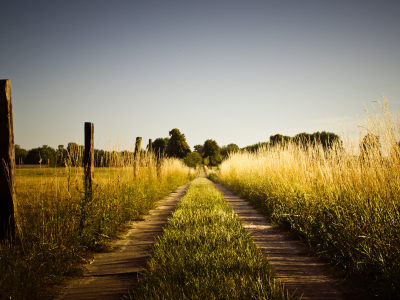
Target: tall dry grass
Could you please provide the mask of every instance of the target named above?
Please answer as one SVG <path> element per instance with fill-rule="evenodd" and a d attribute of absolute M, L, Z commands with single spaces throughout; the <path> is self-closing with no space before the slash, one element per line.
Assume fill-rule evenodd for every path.
<path fill-rule="evenodd" d="M 359 147 L 350 134 L 343 134 L 344 148 L 338 143 L 330 150 L 324 150 L 322 146 L 317 144 L 300 145 L 293 143 L 283 146 L 264 148 L 255 153 L 233 153 L 220 167 L 220 181 L 236 192 L 243 195 L 258 205 L 275 222 L 291 230 L 308 242 L 316 253 L 328 259 L 342 275 L 357 278 L 366 289 L 382 298 L 396 298 L 400 296 L 400 220 L 400 157 L 399 152 L 400 118 L 399 114 L 392 118 L 386 98 L 385 104 L 372 114 L 367 113 L 367 117 L 360 123 L 359 130 L 360 141 L 367 133 L 379 136 L 381 147 L 375 147 L 376 143 L 370 139 L 366 141 L 366 147 Z"/>
<path fill-rule="evenodd" d="M 102 251 L 107 249 L 107 244 L 118 236 L 130 221 L 136 221 L 154 207 L 156 202 L 180 185 L 194 178 L 195 174 L 179 160 L 171 159 L 163 159 L 157 160 L 155 156 L 144 153 L 135 160 L 129 152 L 125 156 L 115 151 L 109 158 L 109 168 L 96 168 L 95 173 L 93 197 L 89 199 L 85 198 L 83 175 L 83 168 L 71 164 L 72 160 L 79 165 L 81 153 L 71 153 L 65 168 L 17 169 L 17 234 L 12 242 L 0 246 L 0 299 L 41 299 L 52 296 L 53 291 L 52 286 L 60 283 L 67 277 L 80 272 L 77 265 L 84 262 L 93 251 Z"/>

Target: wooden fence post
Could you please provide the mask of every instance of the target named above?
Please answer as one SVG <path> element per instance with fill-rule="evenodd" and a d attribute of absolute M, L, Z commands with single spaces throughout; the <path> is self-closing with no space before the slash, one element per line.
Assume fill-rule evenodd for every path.
<path fill-rule="evenodd" d="M 152 139 L 149 139 L 148 152 L 151 153 L 152 153 Z"/>
<path fill-rule="evenodd" d="M 141 149 L 141 145 L 142 137 L 138 137 L 137 136 L 135 145 L 134 160 L 134 177 L 137 178 L 138 172 L 139 162 Z"/>
<path fill-rule="evenodd" d="M 11 82 L 8 78 L 4 80 L 0 80 L 0 242 L 4 240 L 8 237 L 13 237 L 15 230 L 14 203 L 16 200 L 16 191 L 15 154 L 14 143 L 13 122 L 12 107 L 11 86 Z"/>
<path fill-rule="evenodd" d="M 141 149 L 141 145 L 142 137 L 138 137 L 136 138 L 135 149 L 135 153 L 134 151 L 135 159 L 140 153 Z"/>
<path fill-rule="evenodd" d="M 90 199 L 92 195 L 93 188 L 94 170 L 94 123 L 85 122 L 85 138 L 84 136 L 85 142 L 84 162 L 85 174 L 85 187 L 86 199 Z"/>

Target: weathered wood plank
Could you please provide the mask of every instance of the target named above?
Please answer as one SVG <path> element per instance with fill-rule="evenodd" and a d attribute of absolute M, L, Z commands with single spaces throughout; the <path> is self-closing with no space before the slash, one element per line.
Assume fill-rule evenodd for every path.
<path fill-rule="evenodd" d="M 120 299 L 130 291 L 136 285 L 138 276 L 146 265 L 151 252 L 151 248 L 159 235 L 163 233 L 168 218 L 172 213 L 180 199 L 185 195 L 186 191 L 190 185 L 190 183 L 180 187 L 168 197 L 158 203 L 158 207 L 151 211 L 150 214 L 144 217 L 144 221 L 136 222 L 124 237 L 124 238 L 115 242 L 112 246 L 114 252 L 97 254 L 92 262 L 85 267 L 84 277 L 72 281 L 68 287 L 59 295 L 58 299 L 67 300 L 85 300 L 92 299 L 101 300 L 108 299 Z"/>
<path fill-rule="evenodd" d="M 270 222 L 244 199 L 234 195 L 228 190 L 220 184 L 215 184 L 218 189 L 223 193 L 225 198 L 233 210 L 237 213 L 243 224 L 256 244 L 267 258 L 278 280 L 282 281 L 287 289 L 292 293 L 304 300 L 309 299 L 317 300 L 320 299 L 328 300 L 351 299 L 365 299 L 365 295 L 348 287 L 347 282 L 340 281 L 331 277 L 324 262 L 316 257 L 311 255 L 309 248 L 302 244 L 298 241 L 294 241 L 287 236 L 287 233 L 277 228 Z"/>

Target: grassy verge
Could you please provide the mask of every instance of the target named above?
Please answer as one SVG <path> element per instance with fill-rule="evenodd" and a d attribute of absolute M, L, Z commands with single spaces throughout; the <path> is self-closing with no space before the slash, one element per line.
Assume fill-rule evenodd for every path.
<path fill-rule="evenodd" d="M 236 153 L 221 164 L 219 179 L 223 184 L 236 193 L 244 196 L 260 207 L 273 221 L 290 230 L 309 243 L 314 252 L 329 260 L 334 268 L 344 277 L 353 278 L 361 287 L 380 299 L 400 299 L 400 211 L 400 150 L 397 138 L 400 132 L 400 118 L 393 120 L 387 107 L 383 107 L 382 116 L 370 116 L 365 127 L 368 133 L 379 133 L 381 148 L 372 145 L 368 147 L 359 155 L 353 155 L 359 152 L 358 148 L 347 144 L 344 150 L 338 144 L 333 150 L 324 150 L 320 145 L 310 144 L 303 148 L 291 142 L 287 145 L 265 148 L 255 153 Z"/>
<path fill-rule="evenodd" d="M 290 299 L 284 287 L 274 281 L 269 266 L 267 262 L 244 229 L 239 219 L 230 208 L 220 192 L 206 179 L 200 178 L 193 183 L 169 220 L 167 229 L 155 244 L 148 268 L 139 282 L 139 286 L 130 297 L 134 299 Z"/>
<path fill-rule="evenodd" d="M 42 299 L 51 298 L 55 285 L 61 283 L 66 277 L 79 274 L 79 266 L 94 251 L 105 251 L 108 243 L 117 237 L 130 221 L 138 220 L 154 206 L 156 201 L 162 198 L 176 188 L 194 178 L 195 174 L 177 160 L 164 160 L 162 167 L 157 168 L 155 161 L 141 161 L 135 176 L 132 166 L 117 168 L 100 168 L 95 170 L 95 185 L 93 198 L 85 201 L 83 182 L 83 168 L 70 167 L 59 169 L 17 169 L 17 236 L 11 243 L 0 245 L 0 299 Z"/>

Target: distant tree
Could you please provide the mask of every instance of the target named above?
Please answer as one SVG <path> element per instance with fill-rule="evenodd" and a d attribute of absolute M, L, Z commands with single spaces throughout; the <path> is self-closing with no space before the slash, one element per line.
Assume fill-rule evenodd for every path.
<path fill-rule="evenodd" d="M 220 148 L 215 140 L 214 140 L 209 139 L 205 141 L 204 146 L 204 150 L 203 157 L 208 157 L 209 159 L 209 164 L 213 166 L 217 165 L 222 161 L 222 157 L 220 153 Z"/>
<path fill-rule="evenodd" d="M 28 153 L 28 151 L 27 150 L 20 147 L 20 145 L 16 144 L 15 145 L 15 163 L 19 165 L 19 164 L 23 164 L 25 163 L 25 159 Z"/>
<path fill-rule="evenodd" d="M 206 165 L 210 165 L 210 161 L 209 157 L 205 157 L 204 159 L 203 157 L 203 164 Z"/>
<path fill-rule="evenodd" d="M 173 129 L 169 132 L 170 138 L 167 148 L 167 153 L 169 157 L 183 158 L 187 155 L 186 154 L 191 152 L 190 148 L 186 141 L 185 135 L 181 133 L 177 128 Z"/>
<path fill-rule="evenodd" d="M 275 146 L 279 144 L 281 145 L 285 145 L 290 141 L 291 137 L 290 136 L 286 136 L 279 134 L 275 134 L 277 135 L 270 136 L 270 142 L 271 146 Z"/>
<path fill-rule="evenodd" d="M 381 145 L 379 140 L 379 136 L 369 133 L 365 135 L 359 146 L 360 150 L 360 154 L 361 156 L 364 160 L 368 158 L 370 159 L 374 157 L 381 157 L 381 153 L 380 151 Z"/>
<path fill-rule="evenodd" d="M 229 153 L 237 152 L 241 149 L 235 144 L 232 143 L 225 146 L 222 146 L 221 151 L 220 149 L 220 154 L 221 154 L 223 158 L 227 158 Z"/>
<path fill-rule="evenodd" d="M 270 144 L 269 142 L 261 142 L 251 145 L 247 146 L 241 149 L 243 150 L 251 152 L 255 152 L 261 148 L 263 147 L 267 148 L 271 145 Z"/>
<path fill-rule="evenodd" d="M 85 146 L 81 145 L 76 144 L 78 143 L 70 142 L 67 147 L 68 155 L 68 159 L 72 164 L 74 166 L 81 166 L 82 164 L 84 152 L 84 147 Z"/>
<path fill-rule="evenodd" d="M 303 145 L 305 148 L 309 145 L 318 145 L 318 144 L 322 145 L 322 146 L 324 150 L 331 149 L 335 144 L 340 147 L 342 147 L 342 142 L 339 136 L 333 133 L 329 132 L 321 131 L 323 132 L 314 132 L 313 134 L 309 134 L 304 132 L 296 135 L 293 139 L 294 142 Z"/>
<path fill-rule="evenodd" d="M 42 165 L 47 165 L 48 161 L 50 165 L 50 166 L 54 167 L 56 162 L 57 157 L 57 153 L 55 149 L 47 145 L 43 145 L 42 147 L 31 149 L 28 152 L 26 158 L 26 164 L 39 164 L 40 160 L 41 160 Z"/>
<path fill-rule="evenodd" d="M 68 152 L 66 148 L 64 148 L 64 145 L 60 145 L 58 146 L 57 155 L 57 165 L 60 166 L 65 166 L 65 159 L 69 158 L 68 157 Z"/>
<path fill-rule="evenodd" d="M 198 144 L 200 145 L 195 145 L 194 147 L 194 151 L 198 153 L 202 156 L 203 156 L 204 152 L 204 145 L 202 145 Z"/>
<path fill-rule="evenodd" d="M 202 158 L 200 154 L 196 152 L 190 152 L 192 153 L 187 153 L 184 159 L 185 164 L 189 166 L 190 167 L 195 167 L 200 164 L 202 163 Z"/>
<path fill-rule="evenodd" d="M 169 139 L 168 137 L 166 138 L 157 138 L 153 143 L 153 152 L 157 155 L 159 155 L 160 153 L 161 156 L 167 152 L 167 147 Z"/>
<path fill-rule="evenodd" d="M 106 166 L 106 159 L 107 155 L 106 151 L 97 149 L 94 149 L 94 153 L 95 167 L 102 167 Z"/>
<path fill-rule="evenodd" d="M 338 135 L 334 134 L 334 133 L 322 131 L 323 132 L 316 132 L 313 134 L 315 137 L 315 141 L 321 143 L 325 151 L 327 149 L 332 149 L 336 142 L 338 147 L 342 148 L 343 144 L 343 143 Z"/>

